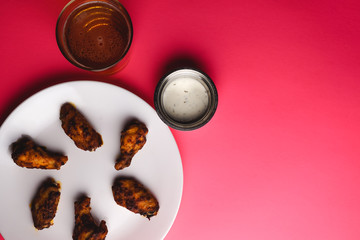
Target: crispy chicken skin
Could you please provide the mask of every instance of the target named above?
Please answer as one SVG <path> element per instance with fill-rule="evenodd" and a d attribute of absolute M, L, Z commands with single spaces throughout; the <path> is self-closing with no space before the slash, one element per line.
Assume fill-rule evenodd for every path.
<path fill-rule="evenodd" d="M 91 209 L 90 204 L 90 198 L 83 195 L 79 200 L 75 202 L 75 227 L 73 232 L 73 236 L 72 236 L 74 240 L 102 240 L 106 237 L 108 230 L 105 222 L 103 219 L 100 223 L 98 227 L 90 212 Z"/>
<path fill-rule="evenodd" d="M 35 141 L 28 136 L 23 136 L 11 145 L 12 155 L 11 153 L 12 158 L 17 165 L 21 167 L 31 168 L 48 169 L 55 169 L 59 170 L 61 166 L 65 164 L 68 160 L 68 157 L 58 153 L 47 150 L 46 147 L 38 145 Z"/>
<path fill-rule="evenodd" d="M 146 217 L 150 220 L 151 217 L 157 215 L 159 208 L 159 204 L 157 200 L 151 192 L 143 185 L 139 182 L 133 178 L 125 177 L 118 177 L 114 182 L 112 189 L 115 202 L 119 205 L 126 208 L 131 211 Z"/>
<path fill-rule="evenodd" d="M 41 230 L 45 228 L 49 228 L 53 224 L 53 220 L 56 214 L 57 209 L 60 197 L 60 184 L 56 182 L 53 178 L 47 178 L 41 185 L 37 191 L 36 194 L 31 203 L 31 211 L 34 224 L 35 228 Z"/>
<path fill-rule="evenodd" d="M 78 110 L 76 108 L 73 104 L 67 102 L 62 105 L 60 111 L 60 118 L 62 125 L 62 127 L 65 132 L 74 142 L 77 147 L 83 150 L 88 151 L 94 151 L 103 144 L 102 138 L 100 134 L 95 130 L 82 113 Z"/>
<path fill-rule="evenodd" d="M 121 133 L 120 144 L 120 155 L 117 159 L 115 165 L 115 170 L 120 170 L 129 166 L 130 166 L 132 159 L 137 152 L 143 147 L 146 142 L 146 137 L 148 130 L 144 123 L 142 123 L 137 120 L 134 120 L 129 123 Z"/>

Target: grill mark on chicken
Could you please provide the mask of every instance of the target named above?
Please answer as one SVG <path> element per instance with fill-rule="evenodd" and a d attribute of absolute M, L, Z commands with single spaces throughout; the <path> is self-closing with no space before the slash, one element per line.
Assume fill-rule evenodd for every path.
<path fill-rule="evenodd" d="M 45 146 L 41 146 L 34 141 L 31 137 L 27 136 L 23 136 L 15 142 L 11 144 L 11 148 L 12 152 L 11 156 L 14 161 L 18 166 L 27 168 L 50 169 L 55 169 L 59 170 L 68 160 L 68 157 L 56 152 L 48 150 Z"/>
<path fill-rule="evenodd" d="M 33 220 L 35 228 L 41 230 L 45 228 L 49 228 L 53 224 L 53 220 L 56 214 L 58 205 L 60 198 L 61 193 L 60 192 L 60 183 L 58 183 L 52 178 L 48 178 L 41 184 L 34 197 L 32 201 L 30 206 Z"/>
<path fill-rule="evenodd" d="M 74 203 L 75 211 L 75 227 L 73 233 L 73 240 L 104 240 L 108 232 L 107 225 L 106 227 L 106 223 L 103 219 L 98 226 L 95 221 L 90 212 L 91 210 L 90 203 L 91 199 L 87 196 L 83 196 Z"/>
<path fill-rule="evenodd" d="M 94 151 L 103 145 L 102 136 L 94 129 L 90 123 L 82 113 L 71 103 L 67 102 L 62 105 L 60 111 L 60 115 L 61 125 L 64 131 L 74 142 L 77 147 L 83 150 L 88 151 Z"/>
<path fill-rule="evenodd" d="M 116 178 L 112 187 L 113 195 L 115 202 L 119 205 L 128 209 L 128 210 L 141 215 L 149 219 L 154 216 L 156 216 L 159 210 L 159 203 L 155 197 L 144 185 L 134 178 L 130 177 L 119 177 Z"/>
<path fill-rule="evenodd" d="M 146 137 L 148 130 L 145 124 L 137 120 L 133 120 L 127 125 L 121 133 L 120 144 L 120 155 L 117 159 L 115 165 L 115 170 L 120 170 L 130 166 L 132 159 L 138 151 L 142 149 L 146 142 Z"/>

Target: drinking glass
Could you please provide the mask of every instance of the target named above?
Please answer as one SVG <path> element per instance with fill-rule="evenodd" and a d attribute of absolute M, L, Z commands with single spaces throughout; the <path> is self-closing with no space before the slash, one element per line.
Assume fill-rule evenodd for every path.
<path fill-rule="evenodd" d="M 56 27 L 56 35 L 57 43 L 61 52 L 68 61 L 79 68 L 96 72 L 109 73 L 113 73 L 124 68 L 128 61 L 130 48 L 133 36 L 133 29 L 131 20 L 129 15 L 125 8 L 116 0 L 72 0 L 63 9 L 58 19 Z"/>

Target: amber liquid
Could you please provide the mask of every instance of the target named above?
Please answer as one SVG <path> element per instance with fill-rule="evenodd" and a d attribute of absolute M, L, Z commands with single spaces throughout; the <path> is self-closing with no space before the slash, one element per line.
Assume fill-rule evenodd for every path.
<path fill-rule="evenodd" d="M 87 68 L 94 69 L 103 69 L 113 65 L 123 58 L 130 45 L 131 39 L 131 26 L 122 13 L 117 9 L 108 4 L 101 2 L 93 2 L 79 6 L 69 17 L 65 26 L 65 39 L 67 47 L 72 57 L 79 63 Z"/>

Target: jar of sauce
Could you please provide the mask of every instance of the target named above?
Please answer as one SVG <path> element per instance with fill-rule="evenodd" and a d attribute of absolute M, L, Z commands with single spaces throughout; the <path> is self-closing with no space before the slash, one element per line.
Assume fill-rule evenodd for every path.
<path fill-rule="evenodd" d="M 160 80 L 155 90 L 154 99 L 155 108 L 160 118 L 169 126 L 178 130 L 193 130 L 201 127 L 208 123 L 213 116 L 216 110 L 218 101 L 218 96 L 216 88 L 212 80 L 205 73 L 192 69 L 179 69 L 167 75 Z"/>

